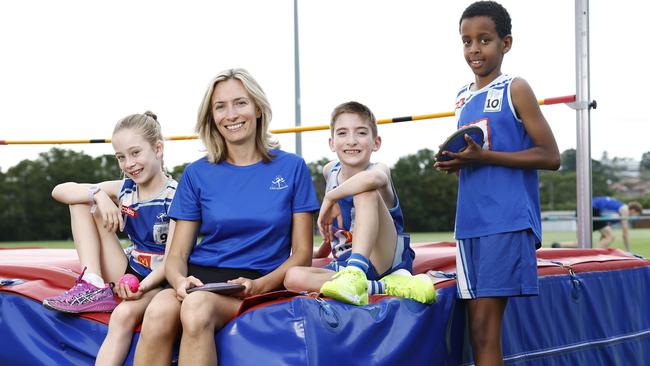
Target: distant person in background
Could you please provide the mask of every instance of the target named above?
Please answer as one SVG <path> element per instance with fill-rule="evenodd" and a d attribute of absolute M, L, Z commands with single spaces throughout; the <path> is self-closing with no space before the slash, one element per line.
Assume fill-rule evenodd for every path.
<path fill-rule="evenodd" d="M 601 236 L 597 244 L 597 248 L 607 248 L 616 238 L 611 225 L 619 221 L 621 224 L 623 241 L 626 251 L 630 252 L 628 222 L 627 218 L 630 216 L 641 216 L 643 209 L 640 203 L 632 201 L 627 204 L 612 197 L 600 196 L 592 199 L 592 216 L 601 220 L 593 220 L 593 231 L 599 231 Z M 559 243 L 557 242 L 552 244 L 552 248 L 578 248 L 578 242 L 569 242 Z M 617 219 L 609 221 L 602 219 L 609 216 Z"/>
<path fill-rule="evenodd" d="M 141 322 L 147 306 L 165 283 L 164 258 L 168 238 L 173 235 L 174 223 L 167 215 L 176 190 L 177 182 L 165 173 L 163 166 L 163 138 L 157 116 L 150 112 L 128 116 L 119 121 L 113 130 L 112 143 L 118 164 L 125 175 L 125 179 L 91 184 L 69 182 L 56 185 L 51 194 L 57 201 L 69 205 L 73 238 L 75 246 L 83 271 L 72 288 L 63 294 L 45 299 L 42 304 L 47 308 L 68 313 L 101 312 L 112 312 L 108 328 L 108 333 L 98 353 L 96 365 L 109 365 L 122 364 L 128 353 L 135 327 Z M 136 276 L 140 283 L 136 291 L 132 292 L 128 285 L 117 282 L 126 273 Z M 117 230 L 127 232 L 132 245 L 127 255 L 124 251 L 116 234 Z M 123 300 L 119 305 L 115 295 Z"/>

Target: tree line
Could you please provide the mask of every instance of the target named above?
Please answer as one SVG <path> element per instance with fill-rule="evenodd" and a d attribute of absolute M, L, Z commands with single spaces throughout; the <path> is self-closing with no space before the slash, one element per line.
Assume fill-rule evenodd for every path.
<path fill-rule="evenodd" d="M 121 173 L 113 155 L 94 157 L 71 150 L 54 148 L 40 155 L 36 160 L 24 160 L 4 172 L 0 171 L 0 241 L 55 240 L 71 239 L 68 207 L 53 200 L 50 194 L 54 186 L 60 183 L 70 181 L 91 183 L 122 178 Z M 456 176 L 438 172 L 433 167 L 435 153 L 427 148 L 413 154 L 402 157 L 392 166 L 392 177 L 405 217 L 405 230 L 410 232 L 453 231 L 458 180 Z M 563 151 L 561 169 L 557 172 L 540 171 L 540 198 L 542 210 L 575 210 L 576 204 L 575 149 Z M 611 195 L 610 184 L 619 180 L 619 172 L 593 159 L 592 166 L 594 195 Z M 319 199 L 324 195 L 325 180 L 321 172 L 328 159 L 323 158 L 308 164 Z M 183 164 L 170 169 L 169 174 L 178 180 L 187 164 Z M 642 172 L 650 172 L 650 153 L 645 153 L 641 165 Z M 650 207 L 650 195 L 636 198 L 646 207 Z"/>

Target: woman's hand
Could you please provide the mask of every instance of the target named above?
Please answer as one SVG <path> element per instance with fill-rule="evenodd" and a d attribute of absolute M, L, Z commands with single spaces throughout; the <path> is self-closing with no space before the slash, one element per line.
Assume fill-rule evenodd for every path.
<path fill-rule="evenodd" d="M 232 295 L 233 296 L 241 299 L 255 295 L 256 295 L 262 292 L 256 281 L 242 277 L 241 277 L 227 281 L 229 283 L 245 285 L 245 289 L 244 289 L 239 292 Z"/>
<path fill-rule="evenodd" d="M 204 285 L 199 279 L 193 276 L 184 277 L 181 281 L 177 281 L 177 285 L 174 287 L 176 290 L 176 298 L 182 302 L 187 295 L 187 289 L 194 287 L 200 286 Z"/>

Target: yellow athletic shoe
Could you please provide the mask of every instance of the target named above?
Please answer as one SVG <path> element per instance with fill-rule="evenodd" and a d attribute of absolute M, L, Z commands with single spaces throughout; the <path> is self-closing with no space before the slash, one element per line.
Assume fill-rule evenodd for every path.
<path fill-rule="evenodd" d="M 429 304 L 435 302 L 436 294 L 434 286 L 432 282 L 426 274 L 421 274 L 414 276 L 402 275 L 393 273 L 386 276 L 379 280 L 385 285 L 385 293 L 388 295 L 409 298 L 422 303 Z"/>
<path fill-rule="evenodd" d="M 331 280 L 323 284 L 320 290 L 321 293 L 326 296 L 343 302 L 355 305 L 364 305 L 368 304 L 368 294 L 367 290 L 368 286 L 366 275 L 362 271 L 349 267 L 348 266 L 334 275 Z"/>

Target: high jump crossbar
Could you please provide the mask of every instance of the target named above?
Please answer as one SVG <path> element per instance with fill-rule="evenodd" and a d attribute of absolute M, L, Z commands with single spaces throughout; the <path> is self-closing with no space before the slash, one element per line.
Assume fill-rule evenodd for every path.
<path fill-rule="evenodd" d="M 592 221 L 625 221 L 623 220 L 632 221 L 637 221 L 646 220 L 650 219 L 650 215 L 643 215 L 639 216 L 630 216 L 626 217 L 614 216 L 596 216 L 592 217 Z M 577 221 L 577 216 L 567 215 L 548 215 L 550 216 L 543 217 L 541 221 Z"/>
<path fill-rule="evenodd" d="M 44 144 L 72 144 L 105 143 L 110 143 L 112 139 L 79 139 L 77 140 L 0 140 L 0 145 L 21 145 Z M 393 118 L 377 120 L 377 124 L 387 124 L 414 121 L 450 117 L 454 116 L 454 111 L 437 113 Z M 315 125 L 313 126 L 305 126 L 271 130 L 270 132 L 274 134 L 294 133 L 324 130 L 329 130 L 329 125 Z M 576 95 L 569 95 L 567 96 L 555 97 L 542 99 L 537 101 L 539 105 L 566 104 L 570 105 L 576 101 Z M 197 139 L 197 135 L 187 135 L 185 136 L 175 136 L 165 137 L 165 140 L 172 141 Z"/>

